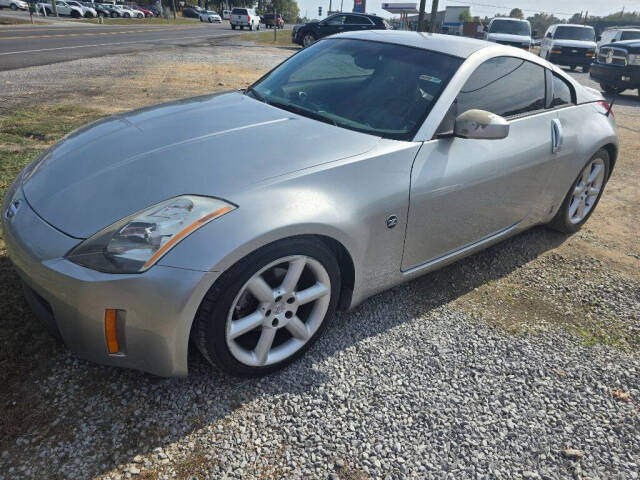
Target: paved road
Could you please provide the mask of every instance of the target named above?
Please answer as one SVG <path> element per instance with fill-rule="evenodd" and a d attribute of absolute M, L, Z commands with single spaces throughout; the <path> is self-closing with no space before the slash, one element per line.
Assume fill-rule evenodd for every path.
<path fill-rule="evenodd" d="M 124 53 L 149 49 L 159 46 L 190 44 L 204 42 L 212 39 L 244 33 L 239 31 L 232 31 L 228 23 L 219 24 L 175 25 L 86 25 L 64 26 L 60 25 L 44 26 L 16 26 L 0 27 L 0 71 L 116 53 Z"/>

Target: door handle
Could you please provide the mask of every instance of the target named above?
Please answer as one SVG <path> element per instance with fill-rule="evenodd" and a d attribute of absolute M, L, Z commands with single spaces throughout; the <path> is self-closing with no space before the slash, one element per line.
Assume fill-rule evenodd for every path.
<path fill-rule="evenodd" d="M 558 153 L 563 143 L 563 129 L 561 123 L 559 119 L 553 119 L 551 123 L 552 129 L 551 133 L 552 137 L 552 153 Z"/>

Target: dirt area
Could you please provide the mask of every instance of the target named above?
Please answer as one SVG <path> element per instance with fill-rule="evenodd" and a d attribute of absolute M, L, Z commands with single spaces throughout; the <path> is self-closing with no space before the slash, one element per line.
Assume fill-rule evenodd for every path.
<path fill-rule="evenodd" d="M 121 479 L 137 469 L 141 478 L 161 478 L 169 462 L 159 446 L 188 441 L 188 433 L 209 429 L 220 436 L 234 419 L 245 414 L 253 401 L 252 388 L 267 388 L 264 383 L 245 384 L 221 377 L 200 360 L 194 360 L 197 381 L 219 382 L 217 394 L 227 402 L 219 406 L 207 399 L 196 380 L 167 381 L 139 373 L 95 366 L 73 358 L 66 348 L 46 334 L 29 311 L 0 238 L 0 382 L 3 386 L 0 396 L 0 465 L 16 467 L 12 475 L 1 478 L 86 478 L 97 476 Z M 390 302 L 410 293 L 415 300 L 408 308 L 412 315 L 437 321 L 440 309 L 463 312 L 479 324 L 519 337 L 557 328 L 567 332 L 583 344 L 637 358 L 640 339 L 640 96 L 624 94 L 614 109 L 619 127 L 620 152 L 616 168 L 599 205 L 584 229 L 570 237 L 539 227 L 384 296 Z M 0 195 L 27 162 L 72 129 L 101 116 L 179 98 L 244 87 L 292 53 L 292 49 L 229 43 L 225 44 L 91 59 L 0 73 Z M 179 478 L 204 477 L 222 457 L 212 457 L 200 443 L 181 456 L 176 452 L 172 468 Z M 106 447 L 108 453 L 87 457 L 71 449 L 78 436 L 95 435 L 120 419 L 126 429 L 112 434 L 114 444 Z M 170 410 L 159 393 L 171 389 L 171 408 L 181 409 L 180 424 L 168 422 L 161 416 Z M 361 471 L 337 462 L 335 469 L 339 478 L 368 478 Z M 182 386 L 199 399 L 200 410 L 181 404 Z M 38 447 L 42 445 L 65 445 L 64 453 L 54 459 Z M 262 470 L 263 479 L 285 471 L 270 464 Z M 138 452 L 153 458 L 153 465 L 132 460 Z M 356 323 L 368 310 L 366 305 L 349 319 Z M 94 409 L 89 403 L 104 402 L 105 408 Z M 84 466 L 72 475 L 76 459 Z M 270 392 L 274 398 L 285 395 L 276 389 Z M 108 430 L 101 441 L 112 441 Z M 100 449 L 99 441 L 86 448 Z M 578 76 L 581 82 L 589 83 L 587 76 Z"/>

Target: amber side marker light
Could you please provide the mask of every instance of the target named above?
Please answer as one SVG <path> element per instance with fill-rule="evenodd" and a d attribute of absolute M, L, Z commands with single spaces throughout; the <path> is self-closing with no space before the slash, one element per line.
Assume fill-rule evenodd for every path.
<path fill-rule="evenodd" d="M 117 309 L 105 309 L 105 336 L 108 350 L 109 354 L 114 354 L 119 352 L 119 346 L 117 334 Z"/>

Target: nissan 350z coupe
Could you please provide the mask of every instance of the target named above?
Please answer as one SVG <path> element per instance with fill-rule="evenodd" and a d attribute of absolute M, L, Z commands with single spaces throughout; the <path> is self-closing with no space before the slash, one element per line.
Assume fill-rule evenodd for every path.
<path fill-rule="evenodd" d="M 599 93 L 576 82 L 551 63 L 518 48 L 466 38 L 393 31 L 364 31 L 332 36 L 300 51 L 245 90 L 188 99 L 110 117 L 71 133 L 25 168 L 8 191 L 3 208 L 4 237 L 10 257 L 23 280 L 30 305 L 78 356 L 101 363 L 140 369 L 160 375 L 186 375 L 189 340 L 210 361 L 231 375 L 252 376 L 276 370 L 300 356 L 319 338 L 337 308 L 351 308 L 377 292 L 440 267 L 540 223 L 564 232 L 576 232 L 592 214 L 615 165 L 619 145 L 613 117 Z"/>

